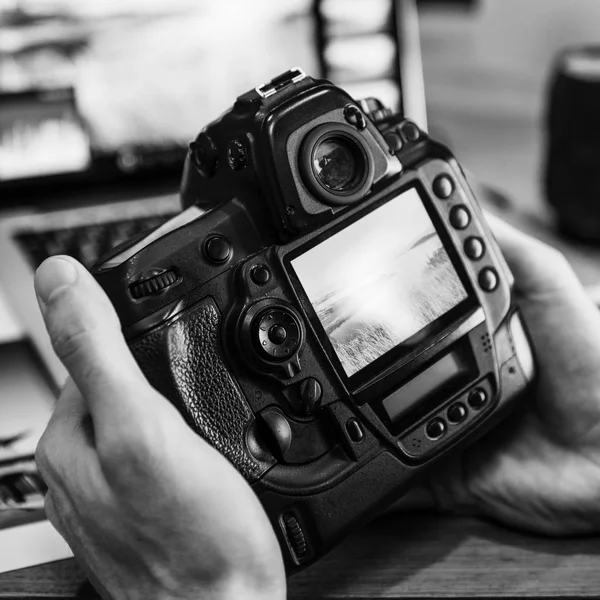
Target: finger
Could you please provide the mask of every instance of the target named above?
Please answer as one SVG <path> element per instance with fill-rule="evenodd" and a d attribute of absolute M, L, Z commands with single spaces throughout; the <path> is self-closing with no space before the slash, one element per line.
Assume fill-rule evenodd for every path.
<path fill-rule="evenodd" d="M 564 255 L 554 248 L 521 232 L 499 219 L 489 216 L 490 224 L 515 279 L 515 291 L 524 311 L 531 313 L 531 318 L 536 321 L 547 320 L 555 325 L 557 319 L 564 318 L 574 323 L 574 328 L 570 329 L 565 326 L 552 328 L 552 335 L 563 333 L 572 335 L 574 331 L 588 332 L 590 339 L 597 340 L 596 328 L 600 326 L 600 313 L 578 279 Z"/>
<path fill-rule="evenodd" d="M 145 391 L 150 387 L 130 352 L 122 335 L 119 320 L 107 296 L 87 270 L 71 257 L 53 257 L 45 261 L 36 272 L 35 286 L 40 305 L 53 346 L 88 405 L 96 427 L 110 426 L 117 422 L 127 422 L 137 418 L 142 410 L 140 403 Z"/>
<path fill-rule="evenodd" d="M 526 297 L 531 296 L 537 297 L 556 294 L 573 293 L 584 296 L 582 288 L 575 274 L 563 254 L 554 248 L 518 230 L 499 218 L 492 215 L 487 215 L 488 221 L 502 250 L 504 256 L 515 278 L 516 287 L 519 294 Z"/>

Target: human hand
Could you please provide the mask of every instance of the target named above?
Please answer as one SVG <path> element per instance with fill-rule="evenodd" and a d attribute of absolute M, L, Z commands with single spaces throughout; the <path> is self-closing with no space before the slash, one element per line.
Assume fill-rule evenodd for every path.
<path fill-rule="evenodd" d="M 526 406 L 465 452 L 444 471 L 433 476 L 430 485 L 438 506 L 448 510 L 487 515 L 511 526 L 552 535 L 591 533 L 600 529 L 600 312 L 589 298 L 564 257 L 557 251 L 517 231 L 495 218 L 491 223 L 499 243 L 514 275 L 516 298 L 534 345 L 538 369 L 538 383 L 523 400 Z"/>
<path fill-rule="evenodd" d="M 49 489 L 45 503 L 48 518 L 65 538 L 102 595 L 108 599 L 210 599 L 241 598 L 280 599 L 285 597 L 285 576 L 280 549 L 270 523 L 251 488 L 227 460 L 189 428 L 174 407 L 148 384 L 124 341 L 114 307 L 90 274 L 77 262 L 65 256 L 46 260 L 36 274 L 35 287 L 53 347 L 71 375 L 37 449 L 36 460 Z"/>

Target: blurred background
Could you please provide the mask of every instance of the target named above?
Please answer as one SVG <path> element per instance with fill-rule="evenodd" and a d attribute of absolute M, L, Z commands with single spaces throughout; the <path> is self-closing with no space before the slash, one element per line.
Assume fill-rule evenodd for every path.
<path fill-rule="evenodd" d="M 420 15 L 421 43 L 428 114 L 432 134 L 448 142 L 459 159 L 478 179 L 506 195 L 511 206 L 501 205 L 503 218 L 560 248 L 568 256 L 585 284 L 594 285 L 600 282 L 598 266 L 598 233 L 565 236 L 560 230 L 560 221 L 549 199 L 545 184 L 551 133 L 548 126 L 548 114 L 552 95 L 552 83 L 558 57 L 564 49 L 600 44 L 600 4 L 592 0 L 574 0 L 567 3 L 559 0 L 480 0 L 472 11 L 455 10 L 450 3 L 441 2 L 423 6 Z M 571 196 L 562 197 L 561 214 L 569 214 L 582 207 L 590 211 L 579 219 L 597 222 L 598 201 L 594 185 L 581 189 L 570 180 Z M 593 141 L 592 154 L 598 155 L 594 111 L 588 111 L 579 127 L 581 136 Z M 570 150 L 576 154 L 578 141 L 571 134 L 566 142 L 576 145 Z M 566 106 L 561 117 L 566 120 L 573 110 Z M 594 159 L 589 168 L 594 175 L 598 168 Z M 596 82 L 592 80 L 590 94 L 594 95 Z M 569 174 L 577 182 L 577 172 Z"/>

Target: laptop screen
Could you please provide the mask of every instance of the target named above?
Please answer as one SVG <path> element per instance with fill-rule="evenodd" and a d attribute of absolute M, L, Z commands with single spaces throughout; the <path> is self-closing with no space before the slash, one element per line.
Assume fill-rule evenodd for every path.
<path fill-rule="evenodd" d="M 285 2 L 234 0 L 215 2 L 206 0 L 103 0 L 9 0 L 0 4 L 0 188 L 18 181 L 20 188 L 32 181 L 83 179 L 94 172 L 127 174 L 181 165 L 188 142 L 203 126 L 227 109 L 239 94 L 296 65 L 313 75 L 325 74 L 354 94 L 378 96 L 397 109 L 400 104 L 397 41 L 391 0 L 369 0 L 369 20 L 360 10 L 350 11 L 337 0 L 289 0 Z"/>
<path fill-rule="evenodd" d="M 117 0 L 86 2 L 78 0 L 23 0 L 0 5 L 0 181 L 85 171 L 95 160 L 113 156 L 122 170 L 133 170 L 144 155 L 163 156 L 168 162 L 169 152 L 184 147 L 203 125 L 220 114 L 243 89 L 249 88 L 296 63 L 311 71 L 315 65 L 309 9 L 304 1 L 287 3 L 284 11 L 277 8 L 278 3 L 233 1 L 219 3 L 197 0 Z"/>

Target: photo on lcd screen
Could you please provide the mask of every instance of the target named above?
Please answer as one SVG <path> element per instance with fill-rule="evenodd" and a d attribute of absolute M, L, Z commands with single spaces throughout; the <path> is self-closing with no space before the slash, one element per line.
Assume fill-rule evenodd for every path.
<path fill-rule="evenodd" d="M 351 376 L 414 335 L 465 300 L 467 295 L 417 191 L 410 189 L 292 261 L 292 265 L 347 375 Z"/>

